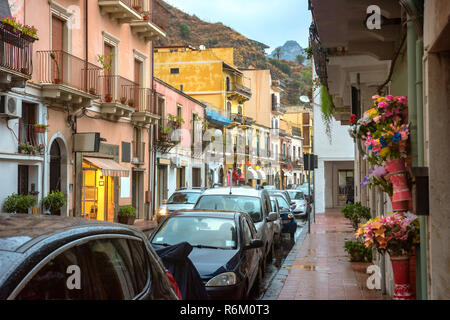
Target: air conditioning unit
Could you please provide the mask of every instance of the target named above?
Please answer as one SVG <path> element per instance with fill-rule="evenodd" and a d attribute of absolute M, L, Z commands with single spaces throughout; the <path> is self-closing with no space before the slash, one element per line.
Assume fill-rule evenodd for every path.
<path fill-rule="evenodd" d="M 0 117 L 3 118 L 20 118 L 20 116 L 18 110 L 18 102 L 16 98 L 11 97 L 7 95 L 0 95 Z"/>

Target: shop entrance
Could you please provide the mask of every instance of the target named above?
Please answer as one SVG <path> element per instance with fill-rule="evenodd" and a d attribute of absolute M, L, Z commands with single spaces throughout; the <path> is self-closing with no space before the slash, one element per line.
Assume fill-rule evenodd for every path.
<path fill-rule="evenodd" d="M 339 170 L 338 173 L 338 206 L 344 206 L 349 203 L 353 203 L 354 193 L 354 174 L 353 170 Z"/>

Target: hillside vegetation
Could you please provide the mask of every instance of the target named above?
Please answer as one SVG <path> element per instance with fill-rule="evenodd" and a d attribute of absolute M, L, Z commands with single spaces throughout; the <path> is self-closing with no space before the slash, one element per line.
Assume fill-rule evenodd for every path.
<path fill-rule="evenodd" d="M 303 65 L 295 61 L 281 60 L 266 57 L 265 50 L 268 46 L 257 41 L 249 39 L 227 26 L 220 22 L 214 23 L 205 22 L 194 15 L 190 15 L 162 1 L 159 2 L 167 8 L 167 38 L 157 41 L 155 46 L 169 46 L 190 45 L 198 48 L 201 44 L 209 48 L 234 47 L 234 64 L 240 68 L 247 68 L 251 66 L 257 69 L 270 69 L 273 80 L 282 80 L 286 86 L 286 96 L 282 99 L 282 103 L 286 105 L 299 105 L 299 95 L 306 95 L 311 86 L 311 64 Z"/>

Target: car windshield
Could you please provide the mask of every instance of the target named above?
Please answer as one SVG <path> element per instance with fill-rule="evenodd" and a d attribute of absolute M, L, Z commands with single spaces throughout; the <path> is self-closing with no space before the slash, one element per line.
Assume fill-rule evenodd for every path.
<path fill-rule="evenodd" d="M 262 220 L 261 207 L 261 203 L 259 198 L 257 197 L 234 195 L 203 195 L 199 200 L 195 206 L 195 209 L 214 210 L 242 211 L 248 213 L 254 222 L 258 222 Z"/>
<path fill-rule="evenodd" d="M 167 204 L 195 204 L 197 200 L 201 194 L 200 193 L 188 192 L 176 192 L 168 199 Z"/>
<path fill-rule="evenodd" d="M 289 205 L 285 199 L 282 195 L 275 195 L 271 197 L 277 199 L 280 211 L 290 211 L 290 207 Z"/>
<path fill-rule="evenodd" d="M 193 246 L 198 247 L 228 249 L 237 249 L 237 236 L 236 225 L 234 219 L 226 218 L 202 217 L 189 217 L 175 216 L 166 220 L 165 222 L 153 238 L 152 244 L 158 245 L 174 245 L 183 242 L 187 242 Z"/>
<path fill-rule="evenodd" d="M 303 192 L 293 191 L 289 191 L 291 192 L 288 192 L 291 198 L 291 199 L 296 200 L 304 200 L 305 198 Z"/>
<path fill-rule="evenodd" d="M 276 208 L 276 200 L 272 199 L 271 202 L 271 204 L 274 211 Z"/>

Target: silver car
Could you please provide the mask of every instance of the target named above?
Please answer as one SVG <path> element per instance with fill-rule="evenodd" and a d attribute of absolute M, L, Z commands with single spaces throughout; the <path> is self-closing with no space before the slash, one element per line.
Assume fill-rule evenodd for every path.
<path fill-rule="evenodd" d="M 164 199 L 157 212 L 156 216 L 156 220 L 158 224 L 169 214 L 181 210 L 188 209 L 192 209 L 197 201 L 200 195 L 203 193 L 204 189 L 198 188 L 193 188 L 189 189 L 180 189 L 176 191 L 170 196 L 168 200 L 164 201 Z"/>
<path fill-rule="evenodd" d="M 290 194 L 291 200 L 295 203 L 295 207 L 291 210 L 294 214 L 294 216 L 305 217 L 306 217 L 308 212 L 308 208 L 307 201 L 303 192 L 304 191 L 298 190 L 288 190 L 289 196 Z"/>
<path fill-rule="evenodd" d="M 220 187 L 206 190 L 199 198 L 193 209 L 215 210 L 240 211 L 246 212 L 251 218 L 257 231 L 257 237 L 264 241 L 262 270 L 265 270 L 266 262 L 271 262 L 274 255 L 274 232 L 275 230 L 274 221 L 278 219 L 277 213 L 273 211 L 269 195 L 267 190 L 261 189 L 257 190 L 250 187 Z"/>

